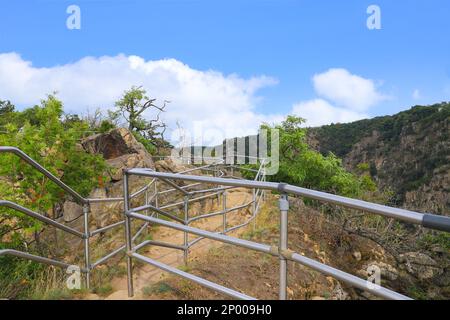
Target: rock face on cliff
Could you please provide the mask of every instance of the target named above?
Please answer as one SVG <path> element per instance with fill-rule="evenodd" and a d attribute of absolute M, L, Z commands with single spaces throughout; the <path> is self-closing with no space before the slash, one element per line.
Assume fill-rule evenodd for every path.
<path fill-rule="evenodd" d="M 101 154 L 110 166 L 115 169 L 111 174 L 112 181 L 120 181 L 122 178 L 122 168 L 129 168 L 137 167 L 144 168 L 154 168 L 154 164 L 151 156 L 142 144 L 136 140 L 132 133 L 126 129 L 122 128 L 119 128 L 103 134 L 99 134 L 89 137 L 82 142 L 82 145 L 85 150 L 90 153 Z"/>
<path fill-rule="evenodd" d="M 94 198 L 123 197 L 122 184 L 122 169 L 138 167 L 143 168 L 155 168 L 152 158 L 143 145 L 136 140 L 132 133 L 126 129 L 122 128 L 118 128 L 107 133 L 94 135 L 87 138 L 81 144 L 83 149 L 87 152 L 102 155 L 111 169 L 109 173 L 112 180 L 103 187 L 92 190 L 89 197 Z M 93 229 L 100 228 L 122 219 L 123 203 L 119 202 L 109 202 L 107 203 L 100 203 L 91 205 L 90 223 Z M 81 206 L 70 201 L 66 201 L 62 207 L 62 212 L 63 220 L 67 223 L 78 223 L 78 221 L 82 221 L 81 216 L 83 215 Z M 134 176 L 130 178 L 130 188 L 133 192 L 145 185 L 151 178 L 139 178 Z"/>
<path fill-rule="evenodd" d="M 395 115 L 365 120 L 347 124 L 338 124 L 310 129 L 309 134 L 310 144 L 324 154 L 331 152 L 342 158 L 345 165 L 349 170 L 355 170 L 358 164 L 365 163 L 370 165 L 370 172 L 381 187 L 391 188 L 395 194 L 395 205 L 403 206 L 409 209 L 432 213 L 450 215 L 450 199 L 448 195 L 450 191 L 450 104 L 442 104 L 426 107 L 415 107 L 410 110 Z"/>

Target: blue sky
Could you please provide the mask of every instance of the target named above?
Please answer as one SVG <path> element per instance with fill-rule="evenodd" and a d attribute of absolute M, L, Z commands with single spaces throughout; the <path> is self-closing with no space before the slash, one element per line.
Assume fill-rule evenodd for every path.
<path fill-rule="evenodd" d="M 136 55 L 148 62 L 171 58 L 184 64 L 193 70 L 203 71 L 214 70 L 227 77 L 234 73 L 240 79 L 246 80 L 265 75 L 273 80 L 271 84 L 261 85 L 251 98 L 251 112 L 265 115 L 290 113 L 296 103 L 323 98 L 335 107 L 338 101 L 329 98 L 327 94 L 320 95 L 312 80 L 313 76 L 334 69 L 345 69 L 349 74 L 373 81 L 378 93 L 384 97 L 364 110 L 365 115 L 371 116 L 395 113 L 416 104 L 426 104 L 450 100 L 450 2 L 446 0 L 371 0 L 347 0 L 343 1 L 327 0 L 241 0 L 237 1 L 171 0 L 146 1 L 102 0 L 68 1 L 45 0 L 27 1 L 2 1 L 0 5 L 0 53 L 18 53 L 22 60 L 31 62 L 33 68 L 52 68 L 74 63 L 87 56 L 98 58 L 103 56 Z M 382 30 L 369 30 L 366 26 L 367 6 L 377 4 L 381 10 Z M 72 3 L 81 8 L 81 30 L 66 29 L 67 8 Z M 12 90 L 3 92 L 0 88 L 0 99 L 13 99 L 16 95 L 7 96 Z M 206 105 L 201 108 L 209 109 L 215 107 Z"/>

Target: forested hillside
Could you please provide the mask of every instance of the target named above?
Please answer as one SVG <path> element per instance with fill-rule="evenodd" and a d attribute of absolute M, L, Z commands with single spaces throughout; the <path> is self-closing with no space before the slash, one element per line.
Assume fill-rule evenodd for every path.
<path fill-rule="evenodd" d="M 403 205 L 411 209 L 434 212 L 444 214 L 450 214 L 450 205 L 448 195 L 450 187 L 450 103 L 443 103 L 430 106 L 417 106 L 407 111 L 391 116 L 386 116 L 344 124 L 336 124 L 308 129 L 308 143 L 323 154 L 333 153 L 342 159 L 345 166 L 352 171 L 357 171 L 358 167 L 365 166 L 369 168 L 371 176 L 375 179 L 380 187 L 392 189 L 394 194 L 391 200 L 393 205 Z"/>

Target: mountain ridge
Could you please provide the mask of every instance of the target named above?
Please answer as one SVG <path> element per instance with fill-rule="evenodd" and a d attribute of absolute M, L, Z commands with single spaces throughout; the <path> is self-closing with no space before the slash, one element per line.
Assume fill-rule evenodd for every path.
<path fill-rule="evenodd" d="M 428 106 L 415 106 L 410 109 L 391 116 L 377 117 L 344 124 L 334 124 L 308 129 L 308 143 L 315 149 L 323 154 L 333 153 L 343 159 L 343 163 L 348 170 L 353 171 L 357 170 L 358 165 L 365 164 L 369 166 L 370 174 L 382 188 L 389 188 L 393 190 L 392 204 L 401 206 L 414 210 L 426 211 L 446 215 L 450 214 L 450 201 L 447 196 L 450 189 L 450 103 L 445 102 Z"/>

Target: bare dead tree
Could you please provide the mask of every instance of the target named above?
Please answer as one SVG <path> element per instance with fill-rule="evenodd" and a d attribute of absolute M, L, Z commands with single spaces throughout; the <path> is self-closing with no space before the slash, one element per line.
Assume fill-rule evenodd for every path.
<path fill-rule="evenodd" d="M 167 105 L 171 101 L 164 100 L 163 105 L 159 107 L 156 103 L 157 99 L 151 99 L 146 96 L 146 91 L 141 87 L 132 87 L 130 90 L 126 91 L 121 99 L 116 102 L 116 107 L 127 124 L 130 131 L 138 133 L 156 147 L 163 147 L 169 144 L 164 140 L 164 134 L 167 129 L 167 124 L 161 120 L 161 115 L 165 110 Z M 156 112 L 153 118 L 149 119 L 144 118 L 144 112 L 150 113 L 151 110 Z"/>

